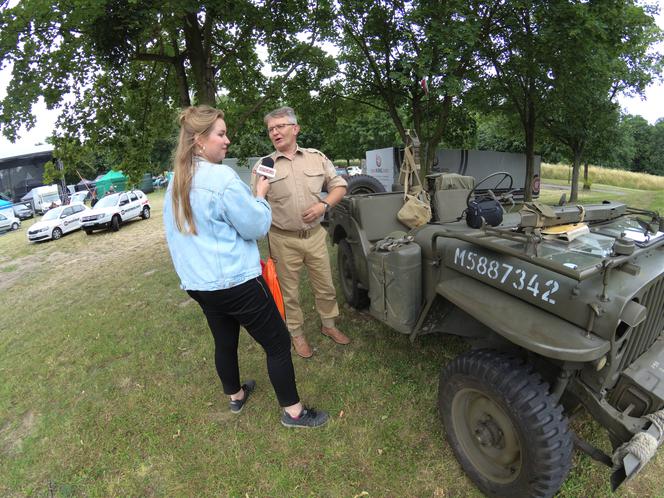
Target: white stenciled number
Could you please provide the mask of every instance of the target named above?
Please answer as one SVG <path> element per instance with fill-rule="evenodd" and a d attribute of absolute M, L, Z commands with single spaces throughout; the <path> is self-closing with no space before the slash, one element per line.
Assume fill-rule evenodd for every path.
<path fill-rule="evenodd" d="M 472 252 L 468 251 L 468 265 L 466 265 L 466 268 L 472 271 L 474 270 L 476 266 L 476 262 L 475 260 L 476 254 Z"/>
<path fill-rule="evenodd" d="M 519 277 L 518 284 L 517 282 L 513 282 L 513 287 L 518 290 L 522 290 L 524 288 L 525 284 L 525 277 L 526 275 L 524 270 L 516 268 L 518 269 L 515 270 L 515 274 L 520 276 Z"/>
<path fill-rule="evenodd" d="M 534 297 L 537 297 L 539 294 L 539 288 L 538 275 L 534 274 L 531 278 L 528 284 L 527 289 L 527 290 L 531 291 Z"/>
<path fill-rule="evenodd" d="M 489 268 L 487 273 L 489 277 L 490 278 L 494 280 L 498 279 L 498 271 L 499 265 L 497 261 L 493 260 L 491 260 L 489 264 Z"/>
<path fill-rule="evenodd" d="M 480 257 L 478 262 L 477 271 L 480 275 L 485 275 L 487 271 L 487 261 L 488 261 L 486 257 L 482 256 L 483 257 Z"/>
<path fill-rule="evenodd" d="M 542 295 L 542 300 L 546 301 L 554 305 L 556 302 L 551 296 L 559 289 L 559 285 L 557 281 L 553 280 L 548 280 L 544 285 L 548 288 Z"/>
<path fill-rule="evenodd" d="M 503 263 L 502 264 L 501 266 L 506 269 L 506 270 L 501 279 L 501 285 L 503 282 L 504 284 L 507 279 L 507 278 L 511 273 L 513 269 L 513 267 L 514 266 Z"/>

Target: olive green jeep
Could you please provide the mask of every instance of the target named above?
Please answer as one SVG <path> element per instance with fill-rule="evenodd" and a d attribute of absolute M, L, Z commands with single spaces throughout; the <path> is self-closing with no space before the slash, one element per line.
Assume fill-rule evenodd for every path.
<path fill-rule="evenodd" d="M 632 209 L 616 201 L 586 206 L 527 204 L 511 213 L 500 211 L 496 220 L 496 196 L 490 191 L 482 197 L 472 179 L 444 174 L 434 179 L 429 193 L 434 218 L 417 228 L 408 228 L 397 217 L 405 201 L 401 192 L 347 196 L 330 212 L 328 230 L 334 244 L 338 244 L 338 269 L 342 292 L 350 306 L 367 308 L 372 316 L 414 340 L 419 335 L 433 333 L 453 334 L 468 339 L 472 348 L 441 368 L 438 392 L 438 408 L 447 438 L 464 470 L 481 490 L 491 496 L 553 496 L 568 475 L 574 446 L 613 468 L 612 489 L 639 472 L 655 453 L 664 438 L 664 221 L 657 213 Z M 570 432 L 568 419 L 584 408 L 607 431 L 613 450 L 610 456 Z"/>

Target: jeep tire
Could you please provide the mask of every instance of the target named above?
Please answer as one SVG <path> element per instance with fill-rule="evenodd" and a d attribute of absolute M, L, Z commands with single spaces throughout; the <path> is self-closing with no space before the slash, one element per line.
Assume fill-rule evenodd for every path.
<path fill-rule="evenodd" d="M 359 174 L 360 175 L 349 176 L 345 176 L 347 183 L 347 195 L 363 194 L 378 193 L 385 192 L 385 188 L 379 180 L 374 177 L 369 175 Z"/>
<path fill-rule="evenodd" d="M 354 308 L 359 309 L 365 309 L 369 304 L 369 299 L 367 290 L 359 288 L 357 271 L 354 264 L 353 252 L 349 243 L 345 239 L 341 239 L 338 244 L 337 260 L 338 274 L 343 295 L 348 304 Z"/>
<path fill-rule="evenodd" d="M 557 492 L 570 470 L 573 445 L 566 418 L 561 407 L 549 393 L 549 386 L 528 364 L 510 355 L 484 349 L 470 351 L 457 357 L 444 368 L 440 375 L 438 402 L 439 413 L 449 442 L 462 467 L 476 485 L 488 496 L 526 496 L 551 497 Z"/>

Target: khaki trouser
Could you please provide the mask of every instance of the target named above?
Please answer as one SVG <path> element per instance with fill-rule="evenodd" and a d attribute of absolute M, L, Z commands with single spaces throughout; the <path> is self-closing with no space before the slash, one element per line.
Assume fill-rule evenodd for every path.
<path fill-rule="evenodd" d="M 306 266 L 315 298 L 315 305 L 323 326 L 330 327 L 334 326 L 334 318 L 340 315 L 336 299 L 336 292 L 333 284 L 330 264 L 326 241 L 326 232 L 322 227 L 318 226 L 311 230 L 308 238 L 299 238 L 296 233 L 287 235 L 282 231 L 278 232 L 271 230 L 269 235 L 270 253 L 275 262 L 277 272 L 284 301 L 287 326 L 292 336 L 299 336 L 303 334 L 304 317 L 299 302 L 299 282 L 301 269 Z"/>

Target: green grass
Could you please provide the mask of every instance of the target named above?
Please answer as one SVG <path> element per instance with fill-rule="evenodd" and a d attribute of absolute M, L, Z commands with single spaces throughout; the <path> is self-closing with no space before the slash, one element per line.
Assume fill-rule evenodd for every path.
<path fill-rule="evenodd" d="M 461 341 L 440 336 L 422 336 L 412 346 L 407 337 L 342 304 L 340 326 L 354 341 L 347 347 L 338 346 L 320 334 L 309 287 L 303 283 L 302 295 L 307 335 L 316 351 L 311 361 L 294 358 L 299 390 L 304 402 L 330 411 L 333 419 L 325 429 L 306 431 L 287 430 L 279 424 L 279 408 L 268 380 L 262 350 L 244 333 L 239 346 L 242 375 L 257 379 L 258 389 L 239 417 L 231 415 L 214 369 L 212 339 L 200 309 L 180 289 L 167 252 L 161 224 L 162 193 L 151 194 L 153 218 L 129 223 L 116 233 L 70 234 L 57 241 L 28 245 L 25 234 L 29 221 L 18 231 L 0 237 L 0 496 L 445 496 L 482 496 L 461 470 L 443 436 L 436 409 L 437 381 L 440 368 L 466 348 Z M 610 470 L 577 453 L 572 471 L 559 496 L 608 496 Z M 618 496 L 654 496 L 664 488 L 662 452 L 634 482 L 620 489 Z M 608 445 L 603 432 L 589 418 L 575 421 L 574 428 L 598 446 Z"/>
<path fill-rule="evenodd" d="M 664 177 L 650 174 L 633 172 L 626 170 L 599 167 L 590 165 L 588 172 L 588 176 L 592 186 L 596 183 L 643 190 L 664 190 Z M 570 182 L 571 178 L 571 166 L 563 164 L 554 164 L 542 163 L 541 168 L 541 177 L 547 180 L 556 179 Z M 581 168 L 580 175 L 580 186 L 583 185 L 583 168 Z"/>

